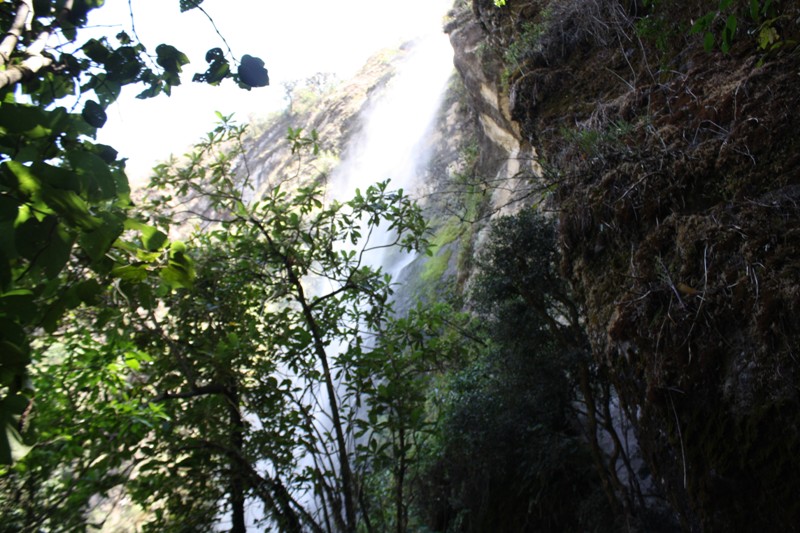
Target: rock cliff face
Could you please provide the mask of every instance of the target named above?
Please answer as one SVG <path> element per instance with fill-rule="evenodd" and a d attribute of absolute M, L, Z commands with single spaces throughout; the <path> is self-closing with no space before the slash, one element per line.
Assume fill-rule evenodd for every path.
<path fill-rule="evenodd" d="M 267 188 L 272 187 L 292 176 L 323 180 L 338 163 L 348 143 L 358 132 L 361 122 L 359 118 L 369 107 L 371 102 L 384 88 L 395 72 L 397 63 L 405 57 L 407 49 L 380 51 L 370 58 L 353 79 L 331 87 L 296 87 L 291 95 L 292 104 L 285 112 L 266 121 L 265 125 L 252 127 L 255 131 L 247 145 L 246 158 L 250 167 L 249 171 L 255 178 L 254 193 L 257 197 Z M 293 154 L 291 144 L 287 138 L 289 128 L 302 129 L 301 137 L 310 138 L 312 131 L 316 131 L 319 144 L 319 153 L 298 158 Z"/>
<path fill-rule="evenodd" d="M 477 130 L 477 141 L 480 147 L 475 174 L 485 178 L 487 191 L 491 197 L 488 208 L 492 213 L 512 211 L 519 207 L 519 202 L 534 196 L 535 186 L 530 179 L 541 174 L 535 149 L 523 136 L 518 123 L 512 119 L 508 94 L 502 87 L 501 75 L 503 67 L 487 40 L 487 34 L 479 19 L 462 6 L 453 10 L 444 30 L 449 34 L 455 52 L 454 63 L 466 89 L 468 103 L 475 114 Z"/>
<path fill-rule="evenodd" d="M 720 13 L 701 2 L 550 1 L 510 1 L 498 9 L 491 0 L 477 0 L 456 10 L 448 27 L 460 72 L 480 124 L 483 171 L 511 178 L 519 171 L 556 191 L 549 203 L 558 213 L 562 269 L 582 310 L 596 366 L 607 369 L 626 416 L 634 425 L 644 457 L 677 527 L 694 531 L 795 530 L 800 521 L 800 396 L 798 390 L 800 315 L 800 158 L 797 83 L 800 61 L 796 46 L 800 11 L 794 3 L 741 2 Z M 691 23 L 706 15 L 710 23 L 698 36 L 690 32 Z M 739 22 L 733 39 L 726 42 L 725 16 Z M 703 48 L 703 31 L 707 41 L 732 47 L 728 53 Z M 516 194 L 526 179 L 511 183 Z"/>

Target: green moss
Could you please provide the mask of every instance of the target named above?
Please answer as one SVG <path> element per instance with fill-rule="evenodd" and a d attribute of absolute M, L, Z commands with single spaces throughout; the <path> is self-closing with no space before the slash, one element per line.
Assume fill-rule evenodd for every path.
<path fill-rule="evenodd" d="M 432 256 L 425 263 L 421 278 L 424 283 L 438 282 L 444 275 L 446 271 L 453 253 L 452 247 L 442 249 L 447 245 L 452 243 L 459 239 L 464 232 L 463 224 L 458 217 L 452 216 L 447 219 L 439 226 L 431 240 L 431 250 Z"/>
<path fill-rule="evenodd" d="M 432 257 L 425 263 L 423 271 L 421 275 L 421 280 L 425 283 L 432 283 L 437 282 L 442 279 L 447 269 L 452 253 L 452 249 L 449 248 Z"/>
<path fill-rule="evenodd" d="M 455 216 L 451 216 L 438 228 L 431 240 L 432 252 L 435 256 L 437 254 L 440 248 L 458 239 L 464 232 L 463 224 L 459 218 Z"/>

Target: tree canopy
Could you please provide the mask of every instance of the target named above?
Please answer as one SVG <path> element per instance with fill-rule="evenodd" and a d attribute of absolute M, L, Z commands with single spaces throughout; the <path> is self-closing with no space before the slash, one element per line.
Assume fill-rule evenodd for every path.
<path fill-rule="evenodd" d="M 189 284 L 192 270 L 182 256 L 169 248 L 165 233 L 131 215 L 130 189 L 123 162 L 114 148 L 95 142 L 96 133 L 106 122 L 106 109 L 118 98 L 124 86 L 138 86 L 140 99 L 169 93 L 180 82 L 188 58 L 175 47 L 164 43 L 151 48 L 125 32 L 98 38 L 84 38 L 91 11 L 103 6 L 103 0 L 19 0 L 0 4 L 0 24 L 5 32 L 0 45 L 0 274 L 0 424 L 0 462 L 9 463 L 29 450 L 19 435 L 34 394 L 26 373 L 32 359 L 31 334 L 35 331 L 55 332 L 65 311 L 96 303 L 100 295 L 133 271 L 159 275 L 161 280 L 176 287 Z M 228 77 L 245 88 L 268 85 L 268 76 L 261 59 L 244 55 L 235 74 L 230 67 L 231 58 L 216 47 L 207 52 L 208 71 L 194 75 L 194 80 L 215 84 Z M 202 0 L 180 1 L 180 10 L 201 9 Z"/>

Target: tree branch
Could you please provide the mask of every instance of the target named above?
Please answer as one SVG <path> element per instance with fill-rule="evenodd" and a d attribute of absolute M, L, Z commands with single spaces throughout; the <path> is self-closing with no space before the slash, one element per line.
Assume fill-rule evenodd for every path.
<path fill-rule="evenodd" d="M 53 64 L 53 59 L 40 55 L 27 58 L 19 65 L 14 65 L 7 70 L 0 73 L 0 89 L 10 86 L 33 77 L 38 72 L 44 68 L 48 67 Z"/>
<path fill-rule="evenodd" d="M 34 14 L 33 0 L 19 0 L 14 21 L 0 44 L 0 67 L 9 63 L 12 52 L 13 53 L 24 30 L 29 27 Z"/>
<path fill-rule="evenodd" d="M 218 384 L 211 384 L 194 388 L 190 390 L 176 393 L 163 392 L 151 400 L 156 403 L 168 400 L 177 399 L 187 399 L 206 395 L 219 394 L 225 394 L 228 392 L 226 388 Z"/>
<path fill-rule="evenodd" d="M 54 63 L 54 59 L 43 54 L 47 42 L 55 30 L 63 24 L 72 8 L 74 0 L 67 0 L 53 23 L 43 30 L 25 52 L 25 58 L 20 64 L 8 66 L 11 57 L 17 46 L 23 30 L 29 27 L 34 15 L 33 0 L 20 0 L 14 22 L 11 28 L 0 44 L 0 67 L 7 66 L 5 71 L 0 72 L 0 89 L 13 85 L 31 78 L 41 70 L 50 66 Z"/>

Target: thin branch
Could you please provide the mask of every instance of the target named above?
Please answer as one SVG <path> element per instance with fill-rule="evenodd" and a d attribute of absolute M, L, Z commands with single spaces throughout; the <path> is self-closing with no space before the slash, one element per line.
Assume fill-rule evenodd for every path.
<path fill-rule="evenodd" d="M 163 392 L 152 399 L 152 402 L 157 403 L 167 400 L 178 399 L 187 399 L 206 395 L 221 394 L 229 393 L 227 389 L 221 385 L 217 384 L 210 384 L 204 386 L 192 388 L 189 390 L 176 393 Z"/>
<path fill-rule="evenodd" d="M 228 51 L 231 57 L 234 61 L 238 61 L 237 60 L 230 47 L 227 41 L 217 27 L 212 17 L 201 7 L 197 6 L 196 8 L 206 16 L 211 24 L 214 30 L 220 38 L 224 44 Z"/>

